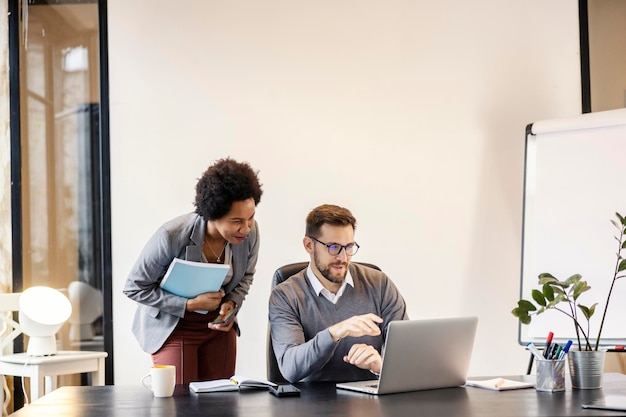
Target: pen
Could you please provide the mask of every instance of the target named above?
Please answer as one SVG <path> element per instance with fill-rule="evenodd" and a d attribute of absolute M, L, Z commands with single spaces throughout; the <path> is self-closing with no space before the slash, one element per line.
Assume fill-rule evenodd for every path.
<path fill-rule="evenodd" d="M 531 341 L 526 346 L 526 347 L 534 356 L 537 360 L 541 360 L 545 359 L 544 357 L 538 350 Z"/>
<path fill-rule="evenodd" d="M 558 358 L 559 359 L 563 359 L 568 352 L 572 344 L 572 340 L 568 340 L 565 346 L 561 352 Z"/>
<path fill-rule="evenodd" d="M 546 359 L 554 359 L 554 352 L 556 352 L 556 349 L 558 345 L 555 343 L 551 343 L 550 345 L 550 349 L 548 349 L 548 354 L 546 355 Z"/>
<path fill-rule="evenodd" d="M 560 360 L 560 356 L 563 349 L 561 346 L 558 346 L 557 350 L 554 353 L 552 357 L 552 359 L 558 360 L 559 358 Z"/>
<path fill-rule="evenodd" d="M 618 345 L 614 346 L 606 346 L 605 348 L 609 351 L 623 351 L 625 350 L 625 346 L 621 345 Z"/>
<path fill-rule="evenodd" d="M 551 347 L 551 343 L 554 335 L 553 332 L 549 332 L 549 333 L 546 340 L 546 344 L 544 348 L 543 355 L 545 359 L 549 359 L 548 358 L 549 351 Z"/>

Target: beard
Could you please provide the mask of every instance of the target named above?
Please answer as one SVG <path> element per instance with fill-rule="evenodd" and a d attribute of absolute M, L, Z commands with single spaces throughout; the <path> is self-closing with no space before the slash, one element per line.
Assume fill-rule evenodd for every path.
<path fill-rule="evenodd" d="M 342 284 L 347 274 L 348 266 L 348 262 L 342 262 L 340 261 L 325 265 L 320 262 L 314 253 L 314 260 L 316 267 L 325 279 L 333 283 L 338 284 Z M 342 274 L 333 276 L 331 273 L 331 267 L 336 265 L 341 265 L 345 266 L 345 270 Z"/>

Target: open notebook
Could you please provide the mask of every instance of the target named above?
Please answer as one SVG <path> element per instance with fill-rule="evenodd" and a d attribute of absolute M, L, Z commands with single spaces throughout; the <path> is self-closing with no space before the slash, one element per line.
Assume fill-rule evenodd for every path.
<path fill-rule="evenodd" d="M 256 378 L 251 378 L 239 375 L 233 375 L 231 378 L 206 381 L 191 382 L 189 385 L 190 390 L 195 393 L 207 393 L 212 392 L 235 391 L 241 390 L 243 388 L 258 388 L 267 389 L 270 387 L 277 385 L 267 380 Z"/>
<path fill-rule="evenodd" d="M 477 324 L 477 317 L 461 317 L 440 319 L 393 321 L 389 325 L 382 361 L 382 369 L 378 380 L 359 381 L 336 384 L 337 388 L 363 392 L 374 395 L 459 386 L 465 384 L 472 352 Z"/>

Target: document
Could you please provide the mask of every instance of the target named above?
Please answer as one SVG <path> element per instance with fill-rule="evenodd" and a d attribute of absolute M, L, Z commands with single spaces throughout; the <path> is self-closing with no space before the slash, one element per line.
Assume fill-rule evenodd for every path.
<path fill-rule="evenodd" d="M 262 388 L 267 389 L 278 385 L 266 380 L 251 378 L 239 375 L 235 375 L 228 379 L 224 379 L 196 382 L 192 382 L 189 384 L 189 388 L 193 393 L 198 393 L 222 392 L 227 391 L 236 391 L 247 388 Z"/>
<path fill-rule="evenodd" d="M 465 384 L 467 386 L 471 386 L 498 391 L 511 390 L 516 389 L 531 388 L 535 387 L 535 383 L 531 382 L 523 382 L 502 378 L 493 378 L 495 379 L 483 380 L 467 380 Z"/>
<path fill-rule="evenodd" d="M 160 285 L 163 289 L 176 295 L 188 298 L 193 298 L 202 293 L 219 291 L 226 276 L 229 270 L 230 266 L 221 264 L 194 262 L 175 258 L 171 263 Z"/>

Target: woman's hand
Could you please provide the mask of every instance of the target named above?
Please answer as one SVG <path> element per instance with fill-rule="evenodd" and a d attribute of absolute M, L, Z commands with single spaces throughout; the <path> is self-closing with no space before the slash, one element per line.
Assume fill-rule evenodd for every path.
<path fill-rule="evenodd" d="M 231 317 L 227 322 L 216 324 L 210 322 L 208 325 L 209 329 L 227 332 L 231 329 L 235 321 L 235 317 Z M 219 314 L 223 317 L 226 317 L 227 314 L 235 308 L 235 302 L 229 300 L 224 303 L 221 306 Z"/>
<path fill-rule="evenodd" d="M 214 311 L 219 307 L 224 294 L 223 290 L 219 290 L 221 291 L 215 292 L 203 293 L 192 299 L 187 299 L 186 309 L 189 311 Z"/>

